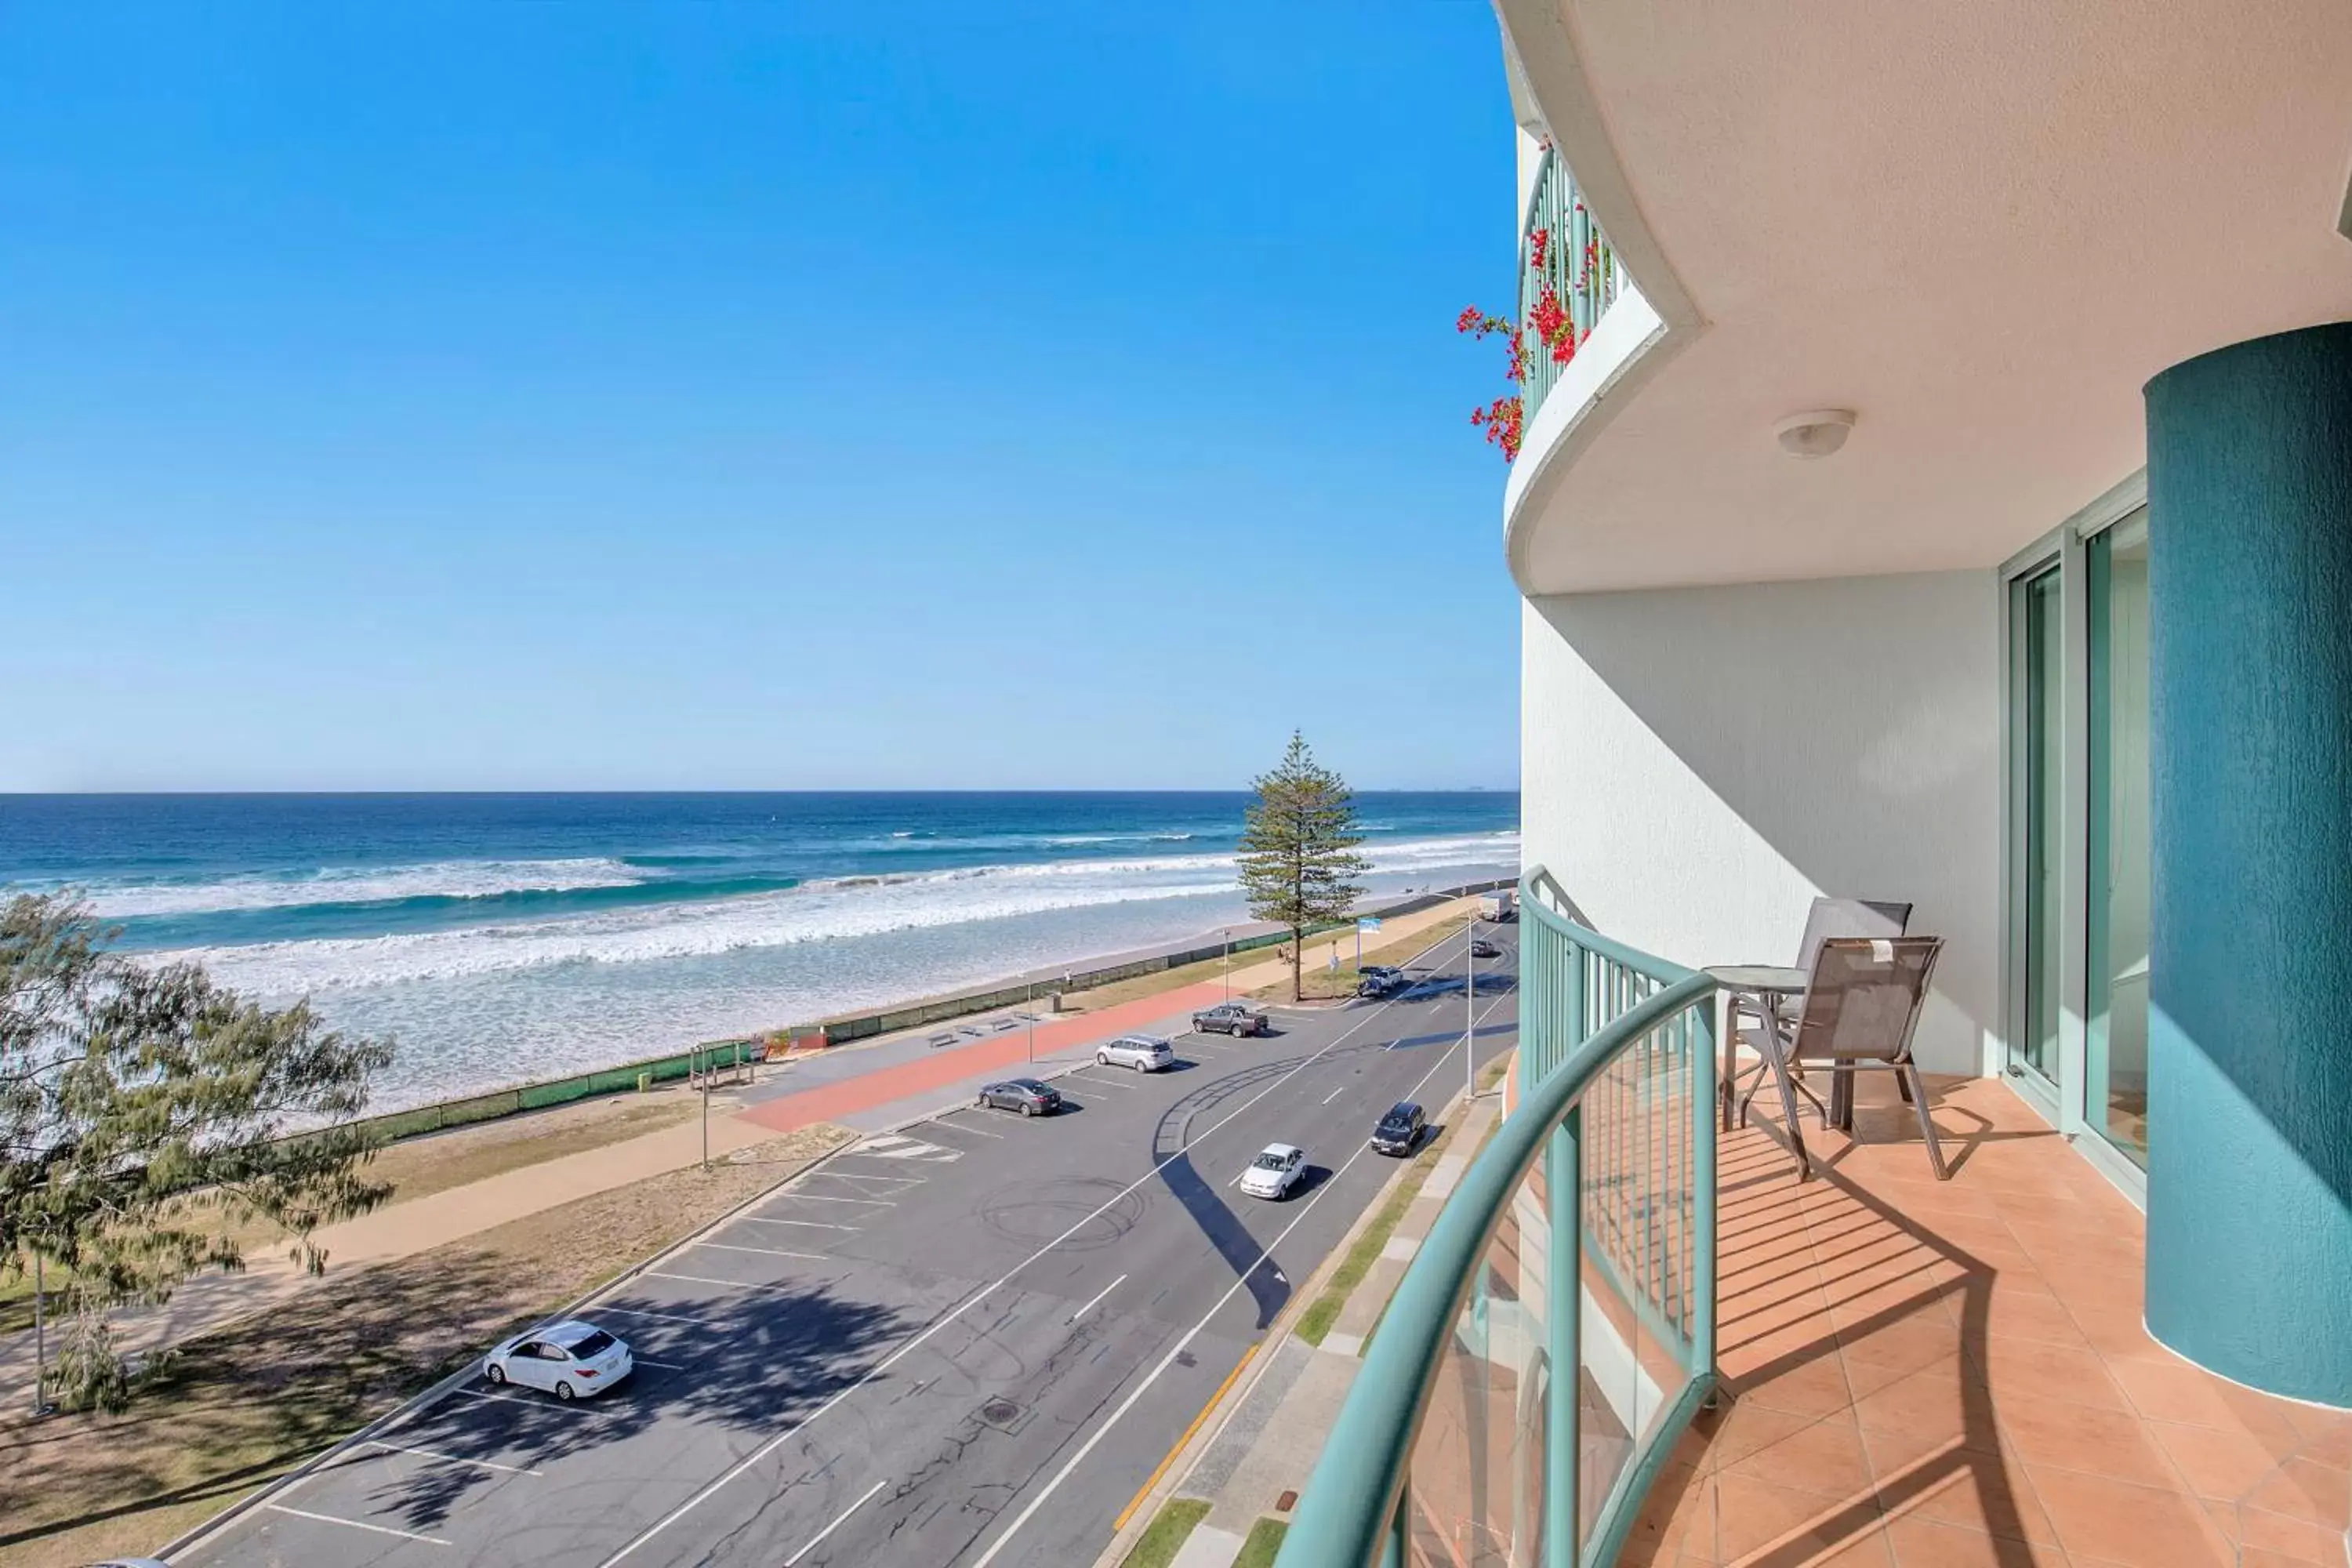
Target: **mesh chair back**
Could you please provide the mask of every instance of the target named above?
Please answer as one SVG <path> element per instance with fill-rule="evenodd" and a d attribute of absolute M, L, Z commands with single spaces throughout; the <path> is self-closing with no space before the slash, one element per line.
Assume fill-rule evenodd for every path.
<path fill-rule="evenodd" d="M 1899 937 L 1905 933 L 1913 909 L 1910 903 L 1822 897 L 1811 900 L 1795 966 L 1810 973 L 1822 942 L 1830 938 L 1851 937 L 1877 938 Z"/>
<path fill-rule="evenodd" d="M 1943 940 L 1936 937 L 1853 938 L 1832 937 L 1822 943 L 1813 963 L 1791 1054 L 1800 1059 L 1907 1062 L 1912 1038 Z"/>

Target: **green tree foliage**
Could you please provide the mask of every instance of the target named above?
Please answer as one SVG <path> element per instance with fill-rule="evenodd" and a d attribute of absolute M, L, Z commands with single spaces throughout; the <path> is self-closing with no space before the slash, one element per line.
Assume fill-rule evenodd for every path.
<path fill-rule="evenodd" d="M 1345 918 L 1365 889 L 1352 879 L 1366 871 L 1370 863 L 1355 850 L 1362 841 L 1348 786 L 1337 773 L 1318 765 L 1301 734 L 1295 732 L 1280 765 L 1252 782 L 1258 799 L 1247 807 L 1239 858 L 1240 880 L 1253 917 L 1289 927 L 1293 999 L 1299 998 L 1302 938 L 1309 927 Z"/>
<path fill-rule="evenodd" d="M 370 1077 L 391 1060 L 390 1047 L 327 1031 L 305 1004 L 269 1011 L 216 985 L 194 963 L 146 968 L 114 952 L 87 909 L 65 896 L 18 896 L 0 907 L 0 1276 L 20 1277 L 37 1251 L 65 1310 L 56 1391 L 68 1403 L 119 1408 L 161 1360 L 130 1376 L 106 1327 L 110 1309 L 165 1301 L 178 1284 L 205 1267 L 239 1270 L 246 1260 L 238 1232 L 258 1219 L 273 1222 L 291 1238 L 290 1255 L 310 1273 L 322 1270 L 326 1255 L 310 1239 L 316 1227 L 375 1207 L 390 1191 L 362 1174 L 376 1138 L 349 1122 L 365 1107 Z"/>

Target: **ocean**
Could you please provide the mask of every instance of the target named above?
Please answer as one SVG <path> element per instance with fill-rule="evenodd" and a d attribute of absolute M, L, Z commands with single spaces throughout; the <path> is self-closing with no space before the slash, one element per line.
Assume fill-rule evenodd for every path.
<path fill-rule="evenodd" d="M 306 996 L 335 1027 L 393 1037 L 398 1053 L 373 1101 L 382 1110 L 593 1068 L 696 1043 L 908 999 L 1039 967 L 1188 937 L 1246 919 L 1233 861 L 1247 796 L 1237 793 L 793 793 L 219 795 L 0 795 L 0 891 L 77 889 L 142 957 L 200 960 L 218 980 L 274 1004 Z M 1518 797 L 1515 792 L 1372 793 L 1357 797 L 1376 893 L 1517 873 Z"/>

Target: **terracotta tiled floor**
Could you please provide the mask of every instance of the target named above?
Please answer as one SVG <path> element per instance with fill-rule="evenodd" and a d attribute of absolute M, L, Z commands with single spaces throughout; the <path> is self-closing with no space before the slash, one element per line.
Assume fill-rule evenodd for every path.
<path fill-rule="evenodd" d="M 1947 1184 L 1934 1182 L 1910 1116 L 1885 1078 L 1865 1078 L 1855 1142 L 1806 1127 L 1822 1174 L 1801 1185 L 1782 1146 L 1757 1127 L 1724 1140 L 1719 1352 L 1729 1399 L 1700 1420 L 1655 1488 L 1625 1561 L 1637 1563 L 1971 1568 L 1975 1565 L 2079 1564 L 2082 1568 L 2344 1565 L 2347 1504 L 2352 1504 L 2352 1417 L 2253 1394 L 2198 1370 L 2156 1344 L 2141 1328 L 2142 1216 L 1996 1080 L 1934 1082 L 1935 1118 L 1957 1170 Z"/>

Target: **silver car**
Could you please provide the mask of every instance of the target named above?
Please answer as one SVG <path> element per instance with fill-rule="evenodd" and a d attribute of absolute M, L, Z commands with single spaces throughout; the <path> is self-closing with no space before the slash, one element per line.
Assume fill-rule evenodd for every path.
<path fill-rule="evenodd" d="M 1125 1067 L 1139 1072 L 1163 1069 L 1174 1064 L 1175 1055 L 1171 1041 L 1156 1037 L 1131 1034 L 1099 1045 L 1095 1058 L 1098 1065 Z"/>

